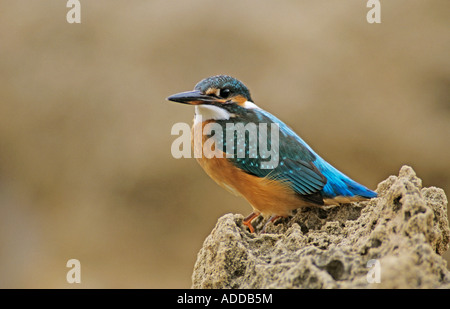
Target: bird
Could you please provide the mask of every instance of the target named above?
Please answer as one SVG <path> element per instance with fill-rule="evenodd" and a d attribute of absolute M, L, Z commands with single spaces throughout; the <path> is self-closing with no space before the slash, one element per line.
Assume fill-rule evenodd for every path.
<path fill-rule="evenodd" d="M 213 156 L 203 153 L 197 157 L 197 161 L 207 174 L 219 185 L 233 194 L 245 198 L 252 207 L 252 212 L 242 220 L 252 234 L 256 231 L 251 222 L 260 215 L 268 220 L 262 231 L 264 232 L 267 224 L 281 217 L 289 217 L 297 208 L 313 206 L 337 205 L 376 198 L 377 193 L 356 182 L 334 167 L 317 154 L 308 144 L 287 125 L 272 114 L 255 104 L 247 87 L 236 78 L 226 75 L 216 75 L 204 79 L 197 83 L 192 91 L 186 91 L 169 96 L 166 100 L 195 106 L 194 120 L 191 130 L 192 145 L 204 149 L 204 145 L 211 137 L 216 143 L 215 154 L 222 154 Z M 221 128 L 226 131 L 226 125 L 239 123 L 259 125 L 263 124 L 278 129 L 277 145 L 267 137 L 268 142 L 278 153 L 278 163 L 267 166 L 263 166 L 268 160 L 257 152 L 250 153 L 252 148 L 250 134 L 246 133 L 243 138 L 236 135 L 226 138 L 217 134 L 205 134 L 204 130 L 208 124 L 214 124 L 216 128 Z M 238 144 L 245 147 L 245 154 L 237 156 Z M 195 131 L 204 133 L 199 139 L 194 137 Z M 227 142 L 235 147 L 227 147 Z"/>

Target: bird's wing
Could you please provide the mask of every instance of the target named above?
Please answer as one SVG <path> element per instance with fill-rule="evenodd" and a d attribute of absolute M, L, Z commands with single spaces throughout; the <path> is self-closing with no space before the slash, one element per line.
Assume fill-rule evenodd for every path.
<path fill-rule="evenodd" d="M 286 181 L 290 183 L 292 188 L 298 193 L 302 195 L 308 195 L 313 194 L 322 190 L 326 183 L 326 178 L 320 173 L 312 162 L 310 162 L 299 160 L 294 160 L 287 158 L 280 161 L 280 165 L 267 175 L 268 178 L 280 181 Z"/>
<path fill-rule="evenodd" d="M 266 163 L 269 159 L 262 159 L 261 157 L 253 158 L 231 158 L 229 159 L 235 166 L 248 173 L 258 177 L 266 177 L 275 180 L 289 183 L 293 190 L 302 195 L 308 195 L 313 194 L 321 190 L 325 185 L 327 181 L 323 174 L 319 171 L 310 158 L 302 158 L 301 151 L 302 146 L 300 144 L 295 148 L 299 148 L 299 152 L 287 152 L 283 151 L 283 146 L 280 150 L 280 156 L 276 166 L 272 169 L 262 169 L 261 165 Z M 283 143 L 281 139 L 279 143 Z"/>
<path fill-rule="evenodd" d="M 279 128 L 279 146 L 278 150 L 279 154 L 279 161 L 274 163 L 273 168 L 261 168 L 263 163 L 267 167 L 268 159 L 263 159 L 259 155 L 255 158 L 248 157 L 240 158 L 228 158 L 235 166 L 248 173 L 258 177 L 267 177 L 267 178 L 288 183 L 294 191 L 303 196 L 314 195 L 322 190 L 326 183 L 327 179 L 314 164 L 316 156 L 306 143 L 299 137 L 288 127 L 274 116 L 264 111 L 263 119 L 259 119 L 259 122 L 263 121 L 268 123 L 268 132 L 270 132 L 273 123 L 277 124 Z M 273 145 L 270 137 L 270 133 L 267 133 L 268 137 L 268 149 L 272 149 Z M 321 197 L 314 198 L 314 202 L 321 202 Z M 258 146 L 258 155 L 260 150 Z"/>

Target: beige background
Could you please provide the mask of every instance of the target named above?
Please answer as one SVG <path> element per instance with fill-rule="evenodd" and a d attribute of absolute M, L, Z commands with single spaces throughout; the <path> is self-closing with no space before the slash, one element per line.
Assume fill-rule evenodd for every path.
<path fill-rule="evenodd" d="M 413 166 L 425 186 L 438 186 L 450 193 L 450 70 L 449 1 L 382 1 L 382 24 L 367 24 L 366 0 L 335 1 L 214 1 L 82 0 L 82 23 L 78 25 L 66 23 L 66 0 L 37 1 L 16 0 L 0 2 L 0 287 L 39 288 L 183 288 L 190 287 L 190 279 L 197 252 L 219 216 L 229 212 L 248 214 L 251 207 L 242 199 L 233 197 L 210 180 L 193 159 L 174 159 L 170 152 L 172 124 L 192 121 L 193 109 L 164 100 L 175 92 L 190 90 L 202 78 L 217 74 L 230 74 L 242 80 L 250 89 L 256 103 L 285 121 L 325 159 L 356 180 L 374 189 L 379 182 L 398 171 L 404 163 Z M 66 282 L 66 261 L 72 258 L 80 259 L 82 284 L 74 286 Z"/>

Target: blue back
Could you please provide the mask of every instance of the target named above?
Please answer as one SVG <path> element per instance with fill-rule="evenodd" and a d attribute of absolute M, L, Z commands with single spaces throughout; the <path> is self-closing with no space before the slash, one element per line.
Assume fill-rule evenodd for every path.
<path fill-rule="evenodd" d="M 377 194 L 351 179 L 335 168 L 318 155 L 292 130 L 287 125 L 271 114 L 261 109 L 255 109 L 247 111 L 246 122 L 260 123 L 263 122 L 268 124 L 275 123 L 279 126 L 279 152 L 280 160 L 277 167 L 270 169 L 260 169 L 261 163 L 268 159 L 244 157 L 246 158 L 228 158 L 234 165 L 250 174 L 260 177 L 267 177 L 278 181 L 287 182 L 295 192 L 302 196 L 314 197 L 312 201 L 320 204 L 324 198 L 332 198 L 340 196 L 348 197 L 359 196 L 366 198 L 372 198 L 377 196 Z M 224 121 L 216 121 L 223 126 L 232 119 Z M 237 122 L 242 121 L 242 118 L 235 121 Z M 270 138 L 268 141 L 270 147 Z"/>

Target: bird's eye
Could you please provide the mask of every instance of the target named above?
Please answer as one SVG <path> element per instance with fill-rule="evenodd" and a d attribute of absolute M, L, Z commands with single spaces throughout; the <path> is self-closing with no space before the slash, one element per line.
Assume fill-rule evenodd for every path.
<path fill-rule="evenodd" d="M 225 98 L 225 99 L 229 97 L 231 93 L 230 89 L 226 88 L 222 89 L 220 89 L 220 97 Z"/>

